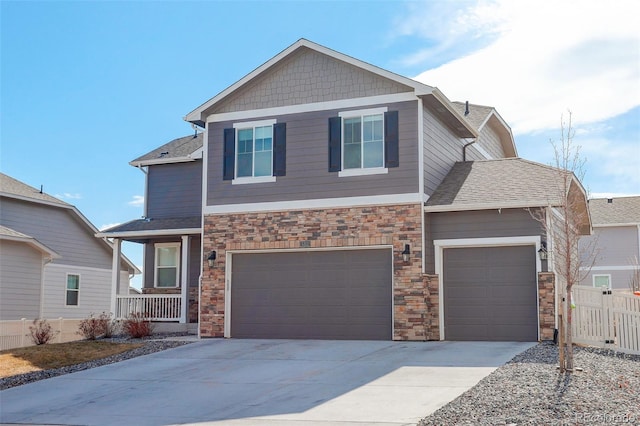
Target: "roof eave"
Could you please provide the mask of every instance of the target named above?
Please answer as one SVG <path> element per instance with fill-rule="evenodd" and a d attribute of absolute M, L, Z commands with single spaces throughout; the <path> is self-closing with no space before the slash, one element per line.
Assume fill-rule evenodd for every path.
<path fill-rule="evenodd" d="M 558 205 L 561 203 L 551 203 L 547 200 L 540 200 L 524 203 L 519 201 L 517 202 L 505 202 L 483 203 L 473 203 L 424 206 L 424 212 L 428 213 L 435 212 L 444 212 L 464 211 L 485 210 L 510 209 L 542 208 L 552 205 Z"/>
<path fill-rule="evenodd" d="M 56 252 L 32 237 L 22 237 L 14 236 L 0 235 L 0 239 L 5 240 L 25 243 L 33 247 L 51 259 L 57 259 L 62 257 Z"/>
<path fill-rule="evenodd" d="M 458 136 L 464 138 L 477 138 L 479 135 L 478 131 L 462 116 L 458 112 L 453 106 L 451 101 L 437 88 L 433 88 L 430 93 L 424 94 L 420 96 L 430 95 L 434 97 L 446 110 L 449 116 L 452 116 L 456 121 L 462 125 L 462 127 L 457 126 Z"/>

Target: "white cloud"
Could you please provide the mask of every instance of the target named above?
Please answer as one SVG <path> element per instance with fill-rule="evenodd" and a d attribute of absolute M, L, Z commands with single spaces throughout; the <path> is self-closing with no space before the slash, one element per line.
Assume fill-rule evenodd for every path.
<path fill-rule="evenodd" d="M 139 195 L 134 195 L 132 200 L 128 202 L 128 205 L 136 207 L 143 206 L 144 204 L 144 197 Z"/>
<path fill-rule="evenodd" d="M 98 228 L 100 229 L 98 230 L 102 231 L 109 228 L 122 224 L 119 222 L 117 223 L 104 224 Z"/>
<path fill-rule="evenodd" d="M 82 198 L 81 194 L 77 193 L 74 194 L 65 192 L 66 193 L 60 194 L 55 194 L 55 197 L 61 199 L 80 199 Z"/>
<path fill-rule="evenodd" d="M 637 26 L 640 4 L 633 1 L 604 2 L 600 1 L 524 1 L 498 0 L 473 3 L 428 2 L 410 6 L 405 16 L 397 21 L 396 31 L 398 35 L 413 35 L 429 40 L 432 46 L 405 58 L 406 63 L 416 63 L 428 56 L 452 49 L 464 52 L 466 43 L 483 38 L 489 40 L 484 47 L 418 75 L 416 79 L 426 84 L 439 87 L 450 99 L 495 106 L 517 134 L 558 127 L 560 115 L 568 109 L 572 109 L 575 124 L 592 123 L 614 117 L 640 105 L 640 33 Z"/>

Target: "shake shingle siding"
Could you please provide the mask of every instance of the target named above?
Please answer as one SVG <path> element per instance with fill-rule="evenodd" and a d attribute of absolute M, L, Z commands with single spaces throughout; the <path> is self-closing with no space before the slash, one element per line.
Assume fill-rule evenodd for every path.
<path fill-rule="evenodd" d="M 149 166 L 147 201 L 147 216 L 153 219 L 170 218 L 193 217 L 201 215 L 202 185 L 202 160 L 190 162 L 167 164 Z"/>
<path fill-rule="evenodd" d="M 233 126 L 234 122 L 230 121 L 214 123 L 209 125 L 208 190 L 207 205 L 218 205 L 347 197 L 413 193 L 418 193 L 418 154 L 417 102 L 410 101 L 391 104 L 366 106 L 362 108 L 388 107 L 388 111 L 398 111 L 399 123 L 399 167 L 389 168 L 388 174 L 348 177 L 339 177 L 337 172 L 328 172 L 328 121 L 330 117 L 337 117 L 339 112 L 345 110 L 333 110 L 264 117 L 256 117 L 255 120 L 275 118 L 278 123 L 286 123 L 286 176 L 278 176 L 276 182 L 244 185 L 234 185 L 229 181 L 224 181 L 222 172 L 223 156 L 223 130 Z"/>

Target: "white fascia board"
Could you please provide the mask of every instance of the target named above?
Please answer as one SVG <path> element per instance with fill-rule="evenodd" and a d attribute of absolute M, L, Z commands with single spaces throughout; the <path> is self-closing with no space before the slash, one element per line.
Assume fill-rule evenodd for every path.
<path fill-rule="evenodd" d="M 12 236 L 0 235 L 0 240 L 3 240 L 19 242 L 27 244 L 33 247 L 37 250 L 46 255 L 52 259 L 62 258 L 58 253 L 51 249 L 34 238 L 30 237 L 24 237 Z"/>
<path fill-rule="evenodd" d="M 637 223 L 631 222 L 629 223 L 621 223 L 601 224 L 593 224 L 592 227 L 595 228 L 604 228 L 623 227 L 633 227 L 640 226 L 640 223 L 636 222 Z"/>
<path fill-rule="evenodd" d="M 50 201 L 37 199 L 24 196 L 0 191 L 0 197 L 5 197 L 39 204 L 51 206 L 61 208 L 72 208 L 72 205 L 61 201 L 58 203 Z"/>
<path fill-rule="evenodd" d="M 437 212 L 473 211 L 478 210 L 490 210 L 503 209 L 536 208 L 547 207 L 548 205 L 547 201 L 537 201 L 525 203 L 519 202 L 492 203 L 490 204 L 470 204 L 448 205 L 425 206 L 424 210 L 426 213 Z"/>
<path fill-rule="evenodd" d="M 405 85 L 414 89 L 415 95 L 422 95 L 429 94 L 433 91 L 432 87 L 399 75 L 325 47 L 304 39 L 300 39 L 236 82 L 218 94 L 189 113 L 184 118 L 185 121 L 197 121 L 202 120 L 201 113 L 211 106 L 225 98 L 236 90 L 243 86 L 251 80 L 264 72 L 301 47 L 305 47 L 333 58 Z"/>
<path fill-rule="evenodd" d="M 377 205 L 414 204 L 422 203 L 423 197 L 418 193 L 410 193 L 406 194 L 396 194 L 372 196 L 366 196 L 335 198 L 303 200 L 272 202 L 219 205 L 215 206 L 205 206 L 203 214 L 218 214 L 241 213 L 276 211 L 299 210 L 342 208 Z"/>
<path fill-rule="evenodd" d="M 99 238 L 116 238 L 139 237 L 162 236 L 187 235 L 202 234 L 202 228 L 184 228 L 182 229 L 171 229 L 157 230 L 135 231 L 126 231 L 110 233 L 96 233 L 95 236 Z"/>
<path fill-rule="evenodd" d="M 474 128 L 458 112 L 452 105 L 451 101 L 438 89 L 435 87 L 431 94 L 461 123 L 475 138 L 479 137 L 478 131 Z"/>
<path fill-rule="evenodd" d="M 194 160 L 198 159 L 191 154 L 189 156 L 183 157 L 164 158 L 160 158 L 135 162 L 136 161 L 129 162 L 130 165 L 134 167 L 142 167 L 152 165 L 165 164 L 169 164 L 196 161 Z"/>
<path fill-rule="evenodd" d="M 349 108 L 357 108 L 370 105 L 385 104 L 399 102 L 416 101 L 417 97 L 411 91 L 397 94 L 383 95 L 321 102 L 251 110 L 212 114 L 206 118 L 206 123 L 212 123 L 226 121 L 253 119 L 257 117 L 271 117 L 280 115 L 302 113 L 330 110 L 337 110 Z"/>
<path fill-rule="evenodd" d="M 579 270 L 584 271 L 619 271 L 636 270 L 640 270 L 640 265 L 626 265 L 622 266 L 600 266 L 584 267 L 580 267 Z"/>

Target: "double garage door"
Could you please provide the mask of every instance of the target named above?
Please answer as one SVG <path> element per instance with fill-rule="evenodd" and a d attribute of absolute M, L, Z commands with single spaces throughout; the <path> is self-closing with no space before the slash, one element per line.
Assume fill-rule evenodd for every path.
<path fill-rule="evenodd" d="M 536 254 L 534 246 L 451 248 L 445 248 L 443 256 L 444 324 L 445 340 L 508 341 L 537 341 L 538 335 L 536 265 Z"/>
<path fill-rule="evenodd" d="M 244 338 L 355 339 L 378 340 L 392 340 L 392 249 L 367 249 L 363 250 L 339 250 L 232 254 L 231 296 L 231 337 Z"/>

